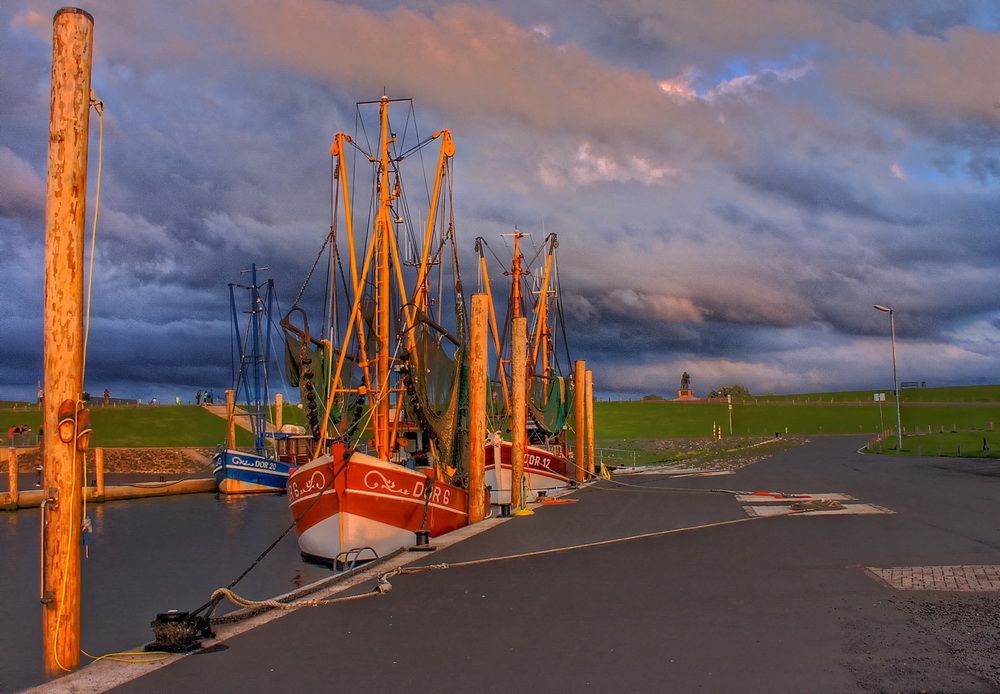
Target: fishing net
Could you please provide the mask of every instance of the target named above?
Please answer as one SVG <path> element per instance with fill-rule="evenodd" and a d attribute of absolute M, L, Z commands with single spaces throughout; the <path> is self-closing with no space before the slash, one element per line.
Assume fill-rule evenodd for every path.
<path fill-rule="evenodd" d="M 340 379 L 337 384 L 331 384 L 332 371 L 339 356 L 339 350 L 327 350 L 314 345 L 290 331 L 286 331 L 285 368 L 289 385 L 300 388 L 307 427 L 314 438 L 318 440 L 327 403 L 327 395 L 334 386 L 339 390 L 354 387 L 361 382 L 359 371 L 351 360 L 345 360 Z M 335 397 L 328 413 L 327 435 L 335 435 L 343 429 L 344 412 L 352 413 L 361 405 L 359 396 L 353 393 L 353 399 L 348 401 L 346 394 Z"/>
<path fill-rule="evenodd" d="M 444 343 L 445 335 L 419 318 L 414 330 L 414 345 L 402 357 L 404 363 L 402 369 L 407 396 L 405 408 L 408 417 L 419 424 L 436 449 L 440 471 L 449 473 L 452 478 L 462 477 L 468 471 L 468 431 L 469 427 L 467 347 L 464 343 L 464 330 L 461 304 L 457 311 L 459 323 L 459 344 L 456 348 L 451 342 Z"/>
<path fill-rule="evenodd" d="M 549 437 L 561 430 L 572 412 L 574 399 L 573 390 L 564 377 L 558 376 L 548 378 L 536 375 L 531 378 L 530 391 L 528 401 L 529 414 L 534 422 Z"/>
<path fill-rule="evenodd" d="M 498 381 L 490 381 L 487 391 L 487 426 L 490 431 L 494 431 L 500 429 L 507 429 L 509 416 L 503 384 Z"/>

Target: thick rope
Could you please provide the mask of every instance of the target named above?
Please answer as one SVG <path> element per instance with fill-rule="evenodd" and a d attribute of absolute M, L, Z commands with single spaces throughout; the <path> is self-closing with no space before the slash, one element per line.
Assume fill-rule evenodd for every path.
<path fill-rule="evenodd" d="M 282 602 L 274 600 L 256 601 L 241 597 L 229 589 L 225 588 L 217 589 L 212 596 L 212 600 L 220 600 L 225 597 L 238 606 L 245 608 L 262 608 L 287 610 L 302 607 L 313 607 L 357 600 L 381 594 L 391 589 L 387 581 L 383 582 L 380 577 L 378 585 L 372 592 L 357 595 L 328 599 L 299 600 L 292 602 Z"/>
<path fill-rule="evenodd" d="M 281 602 L 273 600 L 255 601 L 239 596 L 227 589 L 217 589 L 213 594 L 213 600 L 224 597 L 236 604 L 246 608 L 270 608 L 287 610 L 305 607 L 327 605 L 367 598 L 386 594 L 393 588 L 388 579 L 396 576 L 518 559 L 534 557 L 657 537 L 760 520 L 802 514 L 806 510 L 790 510 L 790 511 L 769 516 L 751 516 L 738 519 L 652 532 L 612 539 L 579 544 L 556 548 L 452 563 L 443 563 L 411 567 L 399 567 L 378 576 L 376 586 L 371 592 L 350 596 L 320 600 L 305 600 L 289 602 Z"/>
<path fill-rule="evenodd" d="M 218 589 L 213 593 L 208 602 L 190 613 L 193 616 L 207 610 L 207 615 L 211 616 L 223 596 L 218 593 L 222 591 L 227 591 L 235 586 L 259 564 L 314 506 L 322 496 L 331 486 L 342 471 L 346 469 L 349 459 L 349 455 L 334 472 L 330 479 L 309 504 L 269 546 L 234 580 L 225 589 Z"/>
<path fill-rule="evenodd" d="M 799 514 L 806 511 L 792 510 L 787 512 L 768 516 L 752 516 L 731 520 L 659 531 L 562 547 L 516 554 L 448 564 L 439 564 L 415 567 L 401 567 L 385 574 L 381 575 L 378 579 L 381 584 L 390 576 L 415 573 L 425 571 L 475 565 L 515 559 L 519 559 L 610 545 L 625 542 L 675 534 L 691 531 L 738 524 L 766 518 L 773 518 Z"/>
<path fill-rule="evenodd" d="M 753 491 L 723 489 L 719 488 L 705 489 L 678 487 L 660 487 L 650 488 L 639 485 L 626 483 L 612 478 L 607 481 L 622 488 L 606 487 L 592 487 L 601 491 L 626 491 L 650 493 L 681 493 L 704 494 L 753 495 Z M 660 480 L 669 478 L 670 477 L 659 478 Z M 651 483 L 659 480 L 650 480 Z"/>
<path fill-rule="evenodd" d="M 91 97 L 91 104 L 98 115 L 99 127 L 99 140 L 97 178 L 95 193 L 95 205 L 92 226 L 89 267 L 87 281 L 83 350 L 83 369 L 86 369 L 86 358 L 90 325 L 92 289 L 94 269 L 94 263 L 96 252 L 96 237 L 101 197 L 101 188 L 103 161 L 103 141 L 104 137 L 103 118 L 104 104 L 92 92 Z M 80 378 L 83 383 L 83 371 Z"/>
<path fill-rule="evenodd" d="M 144 651 L 122 652 L 115 652 L 97 656 L 92 655 L 81 649 L 81 653 L 95 662 L 102 660 L 108 660 L 116 662 L 138 664 L 163 661 L 174 654 L 164 651 Z"/>

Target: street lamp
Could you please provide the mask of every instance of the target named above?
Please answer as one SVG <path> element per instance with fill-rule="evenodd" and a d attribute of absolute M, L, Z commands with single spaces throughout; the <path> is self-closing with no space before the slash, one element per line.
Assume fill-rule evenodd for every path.
<path fill-rule="evenodd" d="M 894 318 L 894 309 L 880 305 L 875 305 L 874 308 L 880 311 L 889 313 L 890 319 L 891 341 L 893 370 L 894 392 L 894 397 L 896 402 L 897 426 L 897 454 L 901 453 L 902 447 L 901 416 L 900 415 L 900 396 L 896 371 L 895 341 Z"/>

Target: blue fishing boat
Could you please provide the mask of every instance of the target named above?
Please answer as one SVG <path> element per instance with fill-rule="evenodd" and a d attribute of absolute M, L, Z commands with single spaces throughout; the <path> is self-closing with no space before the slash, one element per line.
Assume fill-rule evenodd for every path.
<path fill-rule="evenodd" d="M 220 493 L 237 494 L 285 491 L 290 473 L 309 459 L 309 440 L 302 427 L 286 426 L 277 431 L 267 414 L 270 400 L 268 372 L 271 355 L 271 309 L 275 302 L 273 279 L 258 283 L 257 267 L 254 263 L 249 271 L 251 280 L 249 285 L 229 284 L 235 349 L 238 345 L 239 365 L 234 374 L 233 403 L 245 403 L 243 408 L 231 407 L 227 414 L 229 436 L 225 445 L 220 446 L 213 459 L 213 471 Z M 234 432 L 236 425 L 249 430 L 254 438 L 253 450 L 236 448 Z M 241 321 L 238 297 L 241 293 L 246 295 L 245 321 Z"/>

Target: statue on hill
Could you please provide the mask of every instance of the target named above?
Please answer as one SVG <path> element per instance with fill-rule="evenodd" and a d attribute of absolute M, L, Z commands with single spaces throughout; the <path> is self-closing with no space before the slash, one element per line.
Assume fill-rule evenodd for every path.
<path fill-rule="evenodd" d="M 681 390 L 686 390 L 684 391 L 690 390 L 690 378 L 689 374 L 685 371 L 682 375 L 681 380 Z"/>

